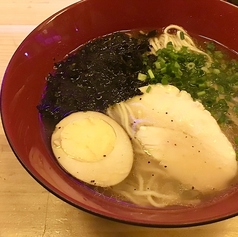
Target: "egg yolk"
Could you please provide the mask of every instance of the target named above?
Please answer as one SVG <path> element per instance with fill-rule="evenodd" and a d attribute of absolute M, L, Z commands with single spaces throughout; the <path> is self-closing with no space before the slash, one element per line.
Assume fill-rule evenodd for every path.
<path fill-rule="evenodd" d="M 76 120 L 62 128 L 61 137 L 61 147 L 67 155 L 68 154 L 71 158 L 81 161 L 88 162 L 96 162 L 104 158 L 111 153 L 114 148 L 116 140 L 116 135 L 113 128 L 106 122 L 101 119 L 89 117 L 78 121 Z"/>

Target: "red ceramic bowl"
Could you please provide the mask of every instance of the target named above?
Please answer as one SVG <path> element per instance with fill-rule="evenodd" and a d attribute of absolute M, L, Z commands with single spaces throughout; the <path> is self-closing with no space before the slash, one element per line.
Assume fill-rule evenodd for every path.
<path fill-rule="evenodd" d="M 62 59 L 68 53 L 80 45 L 93 38 L 120 30 L 144 28 L 161 28 L 173 23 L 182 26 L 192 34 L 201 35 L 215 40 L 237 52 L 238 48 L 238 8 L 228 3 L 217 0 L 129 0 L 85 0 L 72 5 L 50 17 L 35 29 L 21 44 L 13 56 L 7 68 L 2 87 L 1 96 L 1 114 L 5 132 L 12 149 L 23 166 L 38 182 L 51 192 L 68 203 L 81 209 L 100 216 L 127 223 L 146 226 L 161 227 L 171 227 L 188 226 L 209 223 L 237 215 L 238 211 L 238 190 L 235 186 L 224 194 L 210 201 L 192 208 L 187 207 L 158 209 L 137 207 L 131 205 L 127 205 L 97 194 L 89 188 L 77 182 L 60 169 L 42 135 L 42 127 L 36 107 L 41 98 L 45 84 L 45 77 L 52 70 L 54 62 Z"/>

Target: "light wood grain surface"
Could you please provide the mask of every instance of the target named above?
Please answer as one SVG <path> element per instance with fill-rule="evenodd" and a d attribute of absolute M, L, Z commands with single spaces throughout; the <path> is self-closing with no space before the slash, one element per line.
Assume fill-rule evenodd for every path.
<path fill-rule="evenodd" d="M 23 168 L 13 154 L 6 140 L 1 123 L 0 125 L 0 237 L 55 237 L 53 236 L 66 237 L 76 236 L 85 237 L 151 237 L 234 237 L 238 236 L 238 217 L 217 223 L 198 227 L 175 229 L 162 229 L 139 227 L 127 225 L 106 220 L 83 212 L 63 202 L 51 194 L 38 184 Z M 45 19 L 57 11 L 75 2 L 75 0 L 0 0 L 0 78 L 2 79 L 5 69 L 13 53 L 24 38 L 40 23 Z"/>

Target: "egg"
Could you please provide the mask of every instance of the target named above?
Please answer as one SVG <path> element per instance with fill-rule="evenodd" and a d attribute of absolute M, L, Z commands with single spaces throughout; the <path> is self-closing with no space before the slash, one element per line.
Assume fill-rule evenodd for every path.
<path fill-rule="evenodd" d="M 158 84 L 153 86 L 152 84 L 148 93 L 147 86 L 140 88 L 144 94 L 120 103 L 109 108 L 107 113 L 125 128 L 130 135 L 133 141 L 137 141 L 140 145 L 145 153 L 160 162 L 160 167 L 164 169 L 169 176 L 204 193 L 206 193 L 225 188 L 237 174 L 237 167 L 236 154 L 231 143 L 221 130 L 216 121 L 200 102 L 193 100 L 190 94 L 175 87 L 170 85 L 165 86 Z"/>
<path fill-rule="evenodd" d="M 76 178 L 92 185 L 107 187 L 117 184 L 127 177 L 131 170 L 133 162 L 133 151 L 130 139 L 124 129 L 115 121 L 106 115 L 98 112 L 88 111 L 86 112 L 76 112 L 69 115 L 60 121 L 56 126 L 51 138 L 51 144 L 54 155 L 61 166 L 69 173 Z"/>

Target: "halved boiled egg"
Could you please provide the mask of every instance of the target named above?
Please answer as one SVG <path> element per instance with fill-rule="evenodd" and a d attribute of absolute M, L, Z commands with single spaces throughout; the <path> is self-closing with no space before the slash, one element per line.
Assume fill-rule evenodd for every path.
<path fill-rule="evenodd" d="M 51 138 L 51 144 L 53 152 L 59 163 L 67 172 L 78 179 L 90 184 L 103 187 L 111 186 L 120 182 L 126 178 L 131 170 L 133 162 L 133 151 L 130 139 L 124 129 L 115 121 L 106 115 L 98 112 L 89 111 L 85 112 L 79 112 L 73 113 L 61 120 L 56 126 Z"/>

